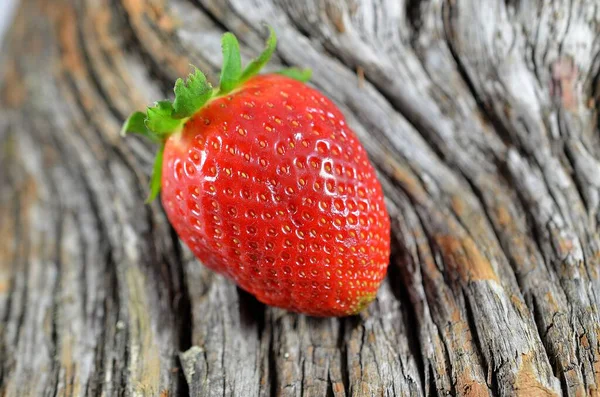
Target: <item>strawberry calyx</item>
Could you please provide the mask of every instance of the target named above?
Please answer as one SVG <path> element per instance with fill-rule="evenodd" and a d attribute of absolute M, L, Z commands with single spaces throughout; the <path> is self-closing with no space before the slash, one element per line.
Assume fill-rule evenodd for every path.
<path fill-rule="evenodd" d="M 180 78 L 176 81 L 174 89 L 175 97 L 173 101 L 164 100 L 156 102 L 144 112 L 137 111 L 131 114 L 124 123 L 121 132 L 122 136 L 132 133 L 141 135 L 159 145 L 150 182 L 150 191 L 146 202 L 151 202 L 158 196 L 161 186 L 162 166 L 164 147 L 168 137 L 182 129 L 186 121 L 212 100 L 229 94 L 261 71 L 271 58 L 275 50 L 277 41 L 275 31 L 268 25 L 269 36 L 266 42 L 266 47 L 260 55 L 254 59 L 243 69 L 242 66 L 239 43 L 235 35 L 229 32 L 223 34 L 221 41 L 223 63 L 218 87 L 214 87 L 208 82 L 204 73 L 195 67 L 193 72 L 184 80 Z M 308 81 L 312 75 L 310 69 L 287 68 L 276 73 L 304 82 Z"/>

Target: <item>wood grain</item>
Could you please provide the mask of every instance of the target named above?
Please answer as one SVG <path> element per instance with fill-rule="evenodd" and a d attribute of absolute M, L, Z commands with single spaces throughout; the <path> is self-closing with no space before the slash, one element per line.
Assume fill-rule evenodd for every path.
<path fill-rule="evenodd" d="M 598 106 L 600 99 L 600 6 L 593 0 L 305 0 L 22 0 L 0 58 L 0 396 L 395 396 L 416 395 L 515 396 L 600 396 L 600 136 Z M 336 101 L 367 149 L 380 174 L 393 226 L 390 270 L 374 304 L 360 316 L 341 319 L 315 319 L 264 306 L 226 280 L 204 268 L 176 238 L 158 202 L 143 206 L 154 149 L 144 140 L 119 138 L 120 125 L 128 113 L 172 93 L 172 82 L 195 63 L 215 82 L 220 61 L 219 35 L 228 30 L 239 36 L 246 61 L 262 49 L 267 21 L 278 32 L 279 46 L 269 71 L 286 64 L 313 68 L 312 84 Z"/>

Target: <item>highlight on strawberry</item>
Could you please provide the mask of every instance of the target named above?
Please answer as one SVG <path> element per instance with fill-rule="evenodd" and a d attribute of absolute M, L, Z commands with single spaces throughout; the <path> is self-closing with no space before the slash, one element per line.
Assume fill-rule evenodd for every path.
<path fill-rule="evenodd" d="M 144 112 L 135 112 L 124 123 L 122 134 L 140 134 L 159 145 L 150 183 L 149 202 L 160 194 L 167 217 L 178 235 L 204 265 L 228 278 L 266 304 L 315 316 L 344 316 L 358 313 L 374 299 L 387 270 L 390 252 L 390 224 L 380 184 L 364 149 L 336 105 L 317 90 L 305 84 L 310 77 L 310 71 L 291 68 L 272 74 L 258 75 L 277 47 L 275 32 L 269 27 L 270 34 L 263 52 L 243 69 L 237 38 L 226 32 L 222 38 L 223 64 L 218 87 L 212 87 L 202 72 L 196 68 L 185 80 L 177 79 L 174 101 L 159 101 Z"/>

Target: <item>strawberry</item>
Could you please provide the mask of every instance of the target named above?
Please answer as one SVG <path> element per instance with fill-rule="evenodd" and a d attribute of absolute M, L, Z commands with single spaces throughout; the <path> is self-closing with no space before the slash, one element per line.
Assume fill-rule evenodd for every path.
<path fill-rule="evenodd" d="M 390 251 L 390 224 L 379 182 L 365 151 L 336 106 L 318 91 L 305 84 L 309 73 L 295 69 L 288 69 L 276 74 L 256 75 L 274 52 L 276 39 L 272 28 L 265 51 L 242 71 L 238 42 L 231 33 L 225 33 L 222 43 L 224 62 L 218 89 L 210 86 L 203 73 L 196 69 L 185 82 L 179 78 L 175 85 L 175 101 L 160 101 L 144 113 L 136 112 L 125 123 L 123 131 L 142 134 L 160 145 L 150 185 L 150 200 L 159 193 L 168 218 L 178 235 L 205 266 L 229 278 L 264 303 L 315 316 L 342 316 L 357 313 L 373 300 L 387 269 Z"/>

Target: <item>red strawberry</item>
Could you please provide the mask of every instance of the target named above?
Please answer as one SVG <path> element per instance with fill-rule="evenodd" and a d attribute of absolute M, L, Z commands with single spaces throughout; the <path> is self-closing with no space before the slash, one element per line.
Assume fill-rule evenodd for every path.
<path fill-rule="evenodd" d="M 224 65 L 219 89 L 213 90 L 201 72 L 196 70 L 185 83 L 180 79 L 175 86 L 175 102 L 159 102 L 145 113 L 134 113 L 125 124 L 124 131 L 140 133 L 161 144 L 151 184 L 151 198 L 156 196 L 162 184 L 162 201 L 169 220 L 180 237 L 206 266 L 230 278 L 264 303 L 316 316 L 341 316 L 356 313 L 372 301 L 386 272 L 390 250 L 390 225 L 379 182 L 363 148 L 335 105 L 316 90 L 289 76 L 303 80 L 305 73 L 294 70 L 278 74 L 255 76 L 267 61 L 276 47 L 272 29 L 266 50 L 242 72 L 237 41 L 229 32 L 223 36 Z"/>

